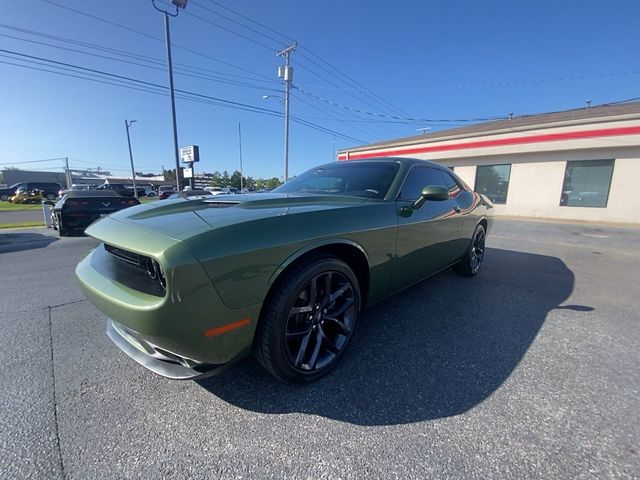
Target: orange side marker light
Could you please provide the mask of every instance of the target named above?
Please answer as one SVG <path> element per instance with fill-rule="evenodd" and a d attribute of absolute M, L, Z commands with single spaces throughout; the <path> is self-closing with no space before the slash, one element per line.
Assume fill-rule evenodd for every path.
<path fill-rule="evenodd" d="M 206 330 L 204 332 L 204 336 L 209 337 L 213 337 L 247 326 L 250 324 L 251 320 L 250 318 L 246 318 L 241 320 L 225 325 Z"/>

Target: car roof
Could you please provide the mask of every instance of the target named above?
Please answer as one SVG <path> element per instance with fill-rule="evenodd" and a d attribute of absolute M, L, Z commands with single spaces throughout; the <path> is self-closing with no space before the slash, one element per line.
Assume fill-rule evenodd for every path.
<path fill-rule="evenodd" d="M 427 165 L 431 167 L 447 170 L 445 166 L 432 161 L 407 157 L 376 157 L 378 158 L 364 159 L 359 159 L 336 161 L 316 167 L 314 168 L 326 167 L 338 164 L 368 164 L 391 163 L 395 163 L 408 166 L 418 164 L 423 165 Z"/>
<path fill-rule="evenodd" d="M 79 191 L 69 191 L 66 195 L 67 198 L 92 197 L 121 197 L 116 192 L 109 190 L 83 190 Z"/>

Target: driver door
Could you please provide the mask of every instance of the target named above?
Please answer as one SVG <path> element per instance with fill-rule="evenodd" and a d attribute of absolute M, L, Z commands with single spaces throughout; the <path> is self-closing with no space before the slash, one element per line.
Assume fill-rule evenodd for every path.
<path fill-rule="evenodd" d="M 455 261 L 459 255 L 459 244 L 462 227 L 462 220 L 457 202 L 454 198 L 426 201 L 420 208 L 412 208 L 413 203 L 420 197 L 420 193 L 425 186 L 436 185 L 448 188 L 445 178 L 439 169 L 417 165 L 410 169 L 396 201 L 396 210 L 398 218 L 398 232 L 396 252 L 397 261 L 392 282 L 393 290 L 397 291 L 443 269 Z"/>

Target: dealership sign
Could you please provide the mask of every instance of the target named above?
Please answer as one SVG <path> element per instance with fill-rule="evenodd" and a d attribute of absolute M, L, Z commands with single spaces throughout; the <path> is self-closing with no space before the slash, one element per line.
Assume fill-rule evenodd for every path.
<path fill-rule="evenodd" d="M 180 155 L 182 162 L 187 163 L 199 162 L 199 147 L 196 145 L 189 145 L 191 146 L 182 147 L 180 150 Z"/>

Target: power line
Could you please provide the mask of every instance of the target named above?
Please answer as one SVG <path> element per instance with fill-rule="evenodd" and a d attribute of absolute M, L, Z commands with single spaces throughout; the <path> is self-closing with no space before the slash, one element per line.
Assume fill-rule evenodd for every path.
<path fill-rule="evenodd" d="M 165 67 L 149 65 L 130 60 L 94 53 L 57 45 L 49 43 L 26 39 L 5 34 L 0 34 L 1 37 L 9 38 L 30 43 L 54 48 L 81 54 L 97 58 L 101 58 L 109 60 L 141 67 L 158 71 L 166 71 Z M 179 68 L 175 72 L 180 75 L 214 82 L 218 83 L 246 88 L 257 89 L 263 91 L 279 92 L 279 90 L 263 86 L 233 80 L 229 80 L 205 74 L 188 73 Z"/>
<path fill-rule="evenodd" d="M 305 99 L 298 95 L 294 94 L 294 98 L 301 102 L 322 113 L 327 113 L 327 110 L 323 110 L 314 104 L 305 100 Z M 373 137 L 378 140 L 377 135 L 372 135 L 371 128 L 370 126 L 368 131 L 358 126 L 351 125 L 351 129 L 352 128 L 361 132 L 368 136 Z M 330 116 L 330 120 L 342 122 L 344 124 L 346 123 L 351 124 L 352 120 L 350 119 L 339 118 L 335 116 L 330 113 L 328 113 Z"/>
<path fill-rule="evenodd" d="M 107 19 L 79 10 L 63 5 L 57 3 L 50 0 L 39 0 L 45 3 L 88 17 L 125 30 L 159 42 L 165 42 L 162 38 L 146 33 Z M 273 80 L 269 77 L 252 71 L 248 69 L 219 59 L 195 50 L 173 43 L 172 46 L 188 52 L 214 61 L 251 74 L 269 80 Z"/>
<path fill-rule="evenodd" d="M 402 113 L 403 115 L 408 116 L 409 114 L 400 110 L 400 109 L 377 95 L 373 94 L 365 89 L 366 90 L 354 90 L 353 92 L 361 93 L 368 97 L 367 101 L 363 102 L 371 106 L 373 105 L 369 100 L 381 106 L 377 107 L 373 107 L 377 109 L 383 108 L 383 110 L 391 108 L 391 110 Z M 348 82 L 361 86 L 363 86 L 327 62 L 307 48 L 305 49 L 315 56 L 321 61 L 327 64 L 331 69 L 325 67 L 302 53 L 301 56 L 339 81 L 343 81 L 333 72 L 340 72 L 341 75 L 348 79 Z"/>
<path fill-rule="evenodd" d="M 113 54 L 116 54 L 139 61 L 142 61 L 162 66 L 166 69 L 166 62 L 162 59 L 143 55 L 86 42 L 27 29 L 0 23 L 0 27 L 25 34 L 31 35 L 77 46 Z M 223 75 L 226 77 L 234 77 L 255 82 L 260 82 L 272 84 L 277 84 L 278 82 L 268 77 L 262 79 L 208 69 L 200 66 L 196 67 L 186 64 L 174 61 L 174 65 L 197 73 L 206 72 L 217 75 Z M 225 78 L 223 77 L 213 77 L 216 78 Z"/>
<path fill-rule="evenodd" d="M 185 10 L 184 13 L 197 19 L 208 24 L 244 39 L 257 45 L 270 50 L 274 50 L 275 48 L 266 44 L 249 37 L 205 18 Z M 208 8 L 198 4 L 192 1 L 191 3 L 212 13 L 216 14 L 216 12 Z M 234 23 L 238 24 L 240 23 L 230 20 Z M 165 1 L 160 3 L 166 3 Z"/>
<path fill-rule="evenodd" d="M 419 123 L 440 122 L 475 122 L 495 120 L 506 119 L 506 117 L 473 118 L 469 119 L 431 119 L 417 118 L 403 117 L 388 115 L 365 111 L 355 108 L 337 103 L 322 97 L 313 94 L 301 88 L 294 86 L 295 89 L 307 95 L 339 108 L 367 115 L 400 120 L 414 121 Z"/>
<path fill-rule="evenodd" d="M 585 74 L 537 79 L 518 80 L 494 82 L 483 82 L 472 84 L 460 84 L 444 85 L 428 87 L 400 87 L 378 88 L 353 88 L 331 87 L 316 85 L 317 86 L 304 85 L 305 88 L 332 90 L 341 91 L 362 91 L 366 90 L 372 92 L 393 92 L 398 93 L 421 92 L 450 90 L 509 86 L 556 82 L 579 80 L 586 80 L 600 78 L 606 78 L 618 76 L 625 76 L 640 75 L 640 71 L 628 71 L 624 72 L 614 72 Z"/>
<path fill-rule="evenodd" d="M 294 42 L 296 40 L 282 33 L 243 14 L 237 11 L 214 0 L 207 0 L 211 3 L 217 5 L 217 6 L 235 14 L 236 15 L 254 24 L 255 25 L 259 26 L 272 33 L 280 36 L 286 40 L 280 41 L 283 45 L 289 43 Z"/>
<path fill-rule="evenodd" d="M 55 161 L 64 160 L 64 157 L 59 157 L 57 158 L 42 159 L 36 160 L 24 161 L 18 162 L 14 162 L 0 163 L 0 166 L 11 165 L 19 165 L 26 164 L 41 163 Z"/>
<path fill-rule="evenodd" d="M 378 95 L 368 92 L 364 94 L 365 99 L 352 95 L 358 100 L 384 113 L 386 109 L 391 108 L 393 111 L 400 112 L 404 115 L 408 116 L 408 114 L 384 99 Z M 306 49 L 309 53 L 325 64 L 329 66 L 329 69 L 315 61 L 307 55 L 302 54 L 302 57 L 334 78 L 341 80 L 333 71 L 340 71 L 306 47 Z M 278 43 L 284 43 L 270 35 L 265 34 L 243 24 L 202 5 L 192 0 L 192 3 L 216 15 L 224 18 L 253 32 L 266 37 Z M 231 12 L 247 21 L 257 25 L 262 28 L 287 38 L 289 38 L 285 35 L 280 33 L 261 23 L 257 22 L 251 18 L 221 4 L 213 0 L 208 0 L 212 3 Z M 300 68 L 308 71 L 327 82 L 337 86 L 337 85 L 303 64 L 299 64 Z M 344 73 L 340 72 L 343 77 L 353 84 L 360 86 L 362 85 Z M 268 49 L 263 43 L 250 40 Z M 219 25 L 214 24 L 215 26 L 229 30 Z M 379 109 L 381 105 L 384 109 Z M 236 31 L 232 33 L 238 34 Z"/>
<path fill-rule="evenodd" d="M 87 68 L 75 65 L 11 51 L 0 49 L 0 52 L 6 52 L 15 55 L 55 64 L 53 68 L 69 70 L 63 67 L 70 67 L 90 72 L 95 75 L 97 74 L 115 78 L 115 82 L 106 81 L 102 79 L 88 78 L 83 76 L 53 71 L 25 65 L 2 61 L 0 63 L 53 73 L 76 78 L 128 88 L 145 92 L 166 95 L 167 87 L 138 79 Z M 250 112 L 282 117 L 282 113 L 276 111 L 238 102 L 232 101 L 184 90 L 176 89 L 182 95 L 177 97 L 187 100 L 233 108 Z M 361 143 L 367 143 L 361 140 L 296 117 L 291 116 L 293 121 L 317 130 Z M 136 87 L 126 83 L 127 81 L 143 85 L 145 88 Z M 154 87 L 162 91 L 154 90 L 148 87 Z M 19 60 L 33 62 L 35 60 Z"/>
<path fill-rule="evenodd" d="M 230 22 L 242 27 L 252 32 L 270 40 L 278 44 L 282 47 L 287 45 L 286 44 L 290 42 L 280 40 L 274 37 L 244 24 L 218 12 L 195 1 L 191 0 L 190 4 L 198 7 L 225 19 Z M 228 10 L 234 11 L 229 8 L 219 5 Z"/>

